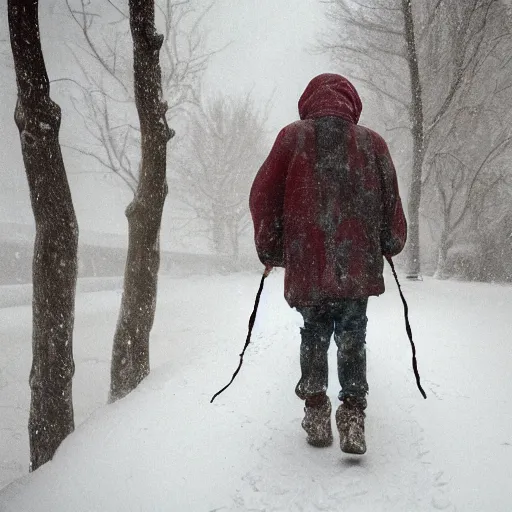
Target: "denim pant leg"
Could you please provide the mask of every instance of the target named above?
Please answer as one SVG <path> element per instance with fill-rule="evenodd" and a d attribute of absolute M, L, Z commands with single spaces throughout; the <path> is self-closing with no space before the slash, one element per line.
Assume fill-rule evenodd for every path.
<path fill-rule="evenodd" d="M 328 384 L 328 350 L 331 338 L 334 328 L 334 321 L 332 315 L 326 310 L 320 307 L 305 307 L 303 308 L 297 308 L 304 318 L 304 328 L 301 328 L 301 340 L 300 355 L 301 377 L 296 387 L 295 392 L 299 398 L 304 399 L 326 392 Z"/>
<path fill-rule="evenodd" d="M 367 319 L 366 314 L 367 298 L 362 299 L 345 299 L 336 310 L 335 329 L 335 341 L 338 348 L 337 356 L 338 366 L 338 375 L 341 388 L 339 399 L 343 401 L 346 397 L 360 398 L 365 401 L 368 390 L 366 375 L 366 331 Z"/>

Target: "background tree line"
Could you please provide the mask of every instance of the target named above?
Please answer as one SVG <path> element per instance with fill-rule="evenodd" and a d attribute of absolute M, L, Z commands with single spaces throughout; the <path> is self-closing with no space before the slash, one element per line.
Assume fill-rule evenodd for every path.
<path fill-rule="evenodd" d="M 267 111 L 256 104 L 250 94 L 238 98 L 214 97 L 203 93 L 202 79 L 210 61 L 223 47 L 209 49 L 207 42 L 207 31 L 202 24 L 214 4 L 191 0 L 158 0 L 155 4 L 157 21 L 162 30 L 163 40 L 161 52 L 162 93 L 169 103 L 168 119 L 181 135 L 173 143 L 173 157 L 178 163 L 170 168 L 171 196 L 175 205 L 172 211 L 173 225 L 184 237 L 207 238 L 213 253 L 223 256 L 236 268 L 240 253 L 241 237 L 248 235 L 249 218 L 246 197 L 254 168 L 258 166 L 266 147 L 265 130 Z M 74 110 L 81 118 L 89 136 L 82 144 L 72 143 L 72 150 L 88 157 L 113 176 L 117 183 L 135 192 L 138 181 L 138 149 L 140 142 L 140 130 L 136 122 L 129 44 L 130 34 L 124 1 L 112 0 L 106 3 L 81 0 L 66 0 L 67 8 L 78 29 L 76 40 L 68 45 L 81 74 L 75 78 L 80 87 L 70 87 Z"/>
<path fill-rule="evenodd" d="M 509 162 L 511 156 L 510 133 L 512 49 L 509 11 L 501 0 L 429 0 L 418 2 L 407 0 L 334 0 L 327 3 L 331 30 L 321 41 L 320 50 L 329 52 L 334 62 L 357 83 L 362 85 L 380 107 L 378 117 L 398 161 L 406 194 L 409 234 L 406 258 L 408 277 L 418 279 L 422 261 L 439 277 L 453 276 L 486 280 L 512 280 L 512 247 L 509 228 L 511 211 Z"/>

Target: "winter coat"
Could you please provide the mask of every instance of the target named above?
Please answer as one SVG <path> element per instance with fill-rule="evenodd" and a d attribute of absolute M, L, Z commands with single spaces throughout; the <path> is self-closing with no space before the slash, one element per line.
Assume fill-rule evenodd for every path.
<path fill-rule="evenodd" d="M 271 151 L 256 176 L 250 194 L 250 207 L 254 225 L 256 249 L 262 264 L 285 267 L 285 298 L 291 307 L 319 305 L 334 302 L 342 298 L 359 298 L 384 293 L 383 255 L 394 256 L 402 250 L 406 240 L 406 223 L 399 194 L 395 169 L 385 141 L 375 132 L 357 124 L 362 108 L 358 93 L 348 80 L 336 74 L 324 74 L 312 79 L 298 102 L 300 120 L 287 126 L 279 133 Z"/>

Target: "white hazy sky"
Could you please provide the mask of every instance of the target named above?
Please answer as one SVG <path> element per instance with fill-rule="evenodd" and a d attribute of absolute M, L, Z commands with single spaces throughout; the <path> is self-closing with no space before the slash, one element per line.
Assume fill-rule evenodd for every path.
<path fill-rule="evenodd" d="M 212 22 L 208 40 L 213 48 L 221 47 L 228 42 L 232 41 L 228 47 L 214 58 L 207 73 L 207 86 L 224 93 L 242 94 L 250 90 L 264 101 L 272 96 L 273 107 L 269 121 L 273 130 L 277 130 L 283 125 L 297 119 L 297 100 L 311 78 L 316 75 L 330 70 L 329 62 L 326 56 L 312 55 L 310 51 L 326 23 L 324 12 L 326 6 L 317 0 L 219 0 L 211 16 Z"/>

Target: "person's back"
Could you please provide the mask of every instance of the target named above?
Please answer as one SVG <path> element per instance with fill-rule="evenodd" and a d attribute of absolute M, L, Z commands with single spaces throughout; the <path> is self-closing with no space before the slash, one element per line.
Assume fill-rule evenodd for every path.
<path fill-rule="evenodd" d="M 384 292 L 383 269 L 383 255 L 393 256 L 402 250 L 406 237 L 406 225 L 399 196 L 395 170 L 385 142 L 378 134 L 357 124 L 362 107 L 358 94 L 350 82 L 339 75 L 325 74 L 312 79 L 299 101 L 300 120 L 287 126 L 280 132 L 269 156 L 257 174 L 251 190 L 250 205 L 254 223 L 256 248 L 261 261 L 267 266 L 283 266 L 285 270 L 285 297 L 291 307 L 296 307 L 304 318 L 301 349 L 302 376 L 296 388 L 297 395 L 306 401 L 306 415 L 303 424 L 311 444 L 321 445 L 330 444 L 330 402 L 326 395 L 327 383 L 327 351 L 332 333 L 338 346 L 338 375 L 342 389 L 339 396 L 343 403 L 337 414 L 338 426 L 353 420 L 353 411 L 360 411 L 358 420 L 361 428 L 367 394 L 365 343 L 367 298 Z M 342 450 L 363 453 L 365 448 L 342 440 Z"/>

